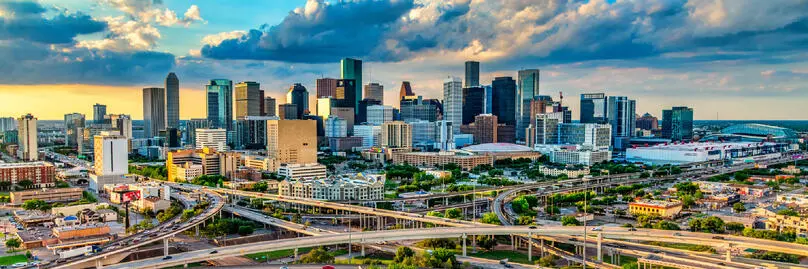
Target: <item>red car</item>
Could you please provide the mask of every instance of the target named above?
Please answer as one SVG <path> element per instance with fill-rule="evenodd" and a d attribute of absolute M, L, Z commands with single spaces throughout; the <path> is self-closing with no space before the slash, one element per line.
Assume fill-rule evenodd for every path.
<path fill-rule="evenodd" d="M 330 265 L 325 265 L 327 266 L 323 266 L 322 269 L 335 269 L 335 267 Z"/>

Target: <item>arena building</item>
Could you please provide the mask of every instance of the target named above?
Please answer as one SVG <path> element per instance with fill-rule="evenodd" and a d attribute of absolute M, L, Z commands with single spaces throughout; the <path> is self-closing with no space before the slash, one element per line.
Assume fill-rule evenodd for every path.
<path fill-rule="evenodd" d="M 475 145 L 462 148 L 462 151 L 473 153 L 478 155 L 491 156 L 496 160 L 507 159 L 514 159 L 525 158 L 533 160 L 537 159 L 542 156 L 542 154 L 532 150 L 532 148 L 526 146 L 509 143 L 488 143 Z"/>
<path fill-rule="evenodd" d="M 758 143 L 736 142 L 727 143 L 705 142 L 694 142 L 690 143 L 685 143 L 663 144 L 646 147 L 636 147 L 627 149 L 626 154 L 626 159 L 631 162 L 640 162 L 650 164 L 678 164 L 719 160 L 745 159 L 750 158 L 754 160 L 780 157 L 784 153 L 798 150 L 798 146 L 784 143 L 762 142 Z"/>

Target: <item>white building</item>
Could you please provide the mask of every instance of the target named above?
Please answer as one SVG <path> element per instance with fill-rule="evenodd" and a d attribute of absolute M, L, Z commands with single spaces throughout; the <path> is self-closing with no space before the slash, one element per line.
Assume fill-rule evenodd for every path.
<path fill-rule="evenodd" d="M 26 114 L 18 119 L 18 142 L 17 157 L 25 161 L 38 161 L 38 142 L 37 119 L 30 114 Z"/>
<path fill-rule="evenodd" d="M 407 124 L 411 125 L 412 131 L 412 141 L 413 145 L 424 146 L 432 147 L 436 141 L 436 123 L 424 120 L 408 121 Z"/>
<path fill-rule="evenodd" d="M 779 157 L 782 153 L 797 150 L 792 145 L 781 143 L 763 142 L 759 143 L 749 142 L 734 142 L 726 143 L 704 142 L 661 144 L 647 147 L 629 148 L 626 151 L 626 159 L 633 162 L 640 162 L 656 164 L 676 164 L 708 161 L 715 160 L 740 159 L 749 159 L 753 161 L 760 159 L 774 158 Z"/>
<path fill-rule="evenodd" d="M 108 175 L 123 175 L 128 173 L 128 139 L 116 132 L 107 132 L 105 131 L 94 137 L 94 173 L 101 176 Z"/>
<path fill-rule="evenodd" d="M 361 125 L 354 125 L 354 137 L 362 137 L 363 141 L 362 143 L 362 147 L 370 147 L 379 146 L 380 142 L 381 130 L 381 126 L 377 125 L 369 125 L 365 124 Z"/>
<path fill-rule="evenodd" d="M 460 132 L 460 126 L 462 123 L 462 98 L 463 94 L 462 90 L 462 80 L 457 77 L 449 77 L 444 81 L 443 90 L 444 119 L 452 123 L 453 133 L 458 135 Z"/>
<path fill-rule="evenodd" d="M 227 142 L 227 131 L 224 129 L 196 129 L 196 136 L 195 140 L 196 144 L 196 149 L 201 149 L 205 147 L 211 148 L 217 151 L 228 151 Z"/>
<path fill-rule="evenodd" d="M 315 180 L 300 180 L 294 181 L 284 180 L 278 184 L 279 195 L 284 196 L 296 197 L 320 200 L 379 200 L 384 198 L 384 182 L 385 180 L 383 175 L 366 175 L 360 174 L 348 176 L 332 176 L 328 178 L 323 178 Z"/>
<path fill-rule="evenodd" d="M 254 169 L 262 171 L 276 171 L 278 166 L 277 161 L 273 158 L 265 156 L 248 155 L 244 155 L 244 166 Z"/>
<path fill-rule="evenodd" d="M 347 124 L 346 120 L 333 115 L 331 115 L 326 119 L 324 124 L 325 130 L 325 137 L 347 137 L 348 135 Z"/>
<path fill-rule="evenodd" d="M 436 122 L 436 146 L 439 150 L 444 151 L 454 150 L 456 147 L 454 139 L 453 125 L 452 122 L 445 120 L 441 120 Z"/>
<path fill-rule="evenodd" d="M 555 163 L 566 164 L 578 164 L 590 166 L 597 163 L 611 160 L 612 151 L 598 151 L 580 150 L 559 148 L 548 151 L 542 151 L 542 154 L 549 155 L 550 161 Z"/>
<path fill-rule="evenodd" d="M 307 164 L 281 164 L 278 168 L 277 172 L 279 176 L 292 180 L 307 179 L 305 180 L 318 179 L 326 178 L 327 166 L 317 163 L 311 163 Z"/>
<path fill-rule="evenodd" d="M 373 105 L 367 107 L 367 124 L 380 125 L 386 122 L 389 122 L 393 120 L 394 110 L 393 106 L 379 105 Z"/>
<path fill-rule="evenodd" d="M 204 174 L 204 166 L 200 164 L 193 164 L 189 162 L 182 165 L 175 165 L 176 177 L 172 180 L 177 180 L 182 179 L 180 180 L 190 181 L 197 177 L 198 177 Z"/>

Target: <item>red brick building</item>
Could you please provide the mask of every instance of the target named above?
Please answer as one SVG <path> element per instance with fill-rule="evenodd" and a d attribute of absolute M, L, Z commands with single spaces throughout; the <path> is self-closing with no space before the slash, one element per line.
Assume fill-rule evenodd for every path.
<path fill-rule="evenodd" d="M 56 173 L 55 168 L 51 163 L 43 162 L 28 162 L 26 163 L 4 163 L 0 164 L 0 181 L 7 181 L 16 184 L 21 181 L 26 179 L 32 181 L 37 188 L 54 186 Z"/>

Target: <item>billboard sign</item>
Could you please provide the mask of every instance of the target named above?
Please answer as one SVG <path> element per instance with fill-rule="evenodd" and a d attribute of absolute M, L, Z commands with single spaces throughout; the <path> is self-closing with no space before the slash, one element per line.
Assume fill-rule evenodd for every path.
<path fill-rule="evenodd" d="M 140 199 L 140 191 L 132 191 L 130 192 L 124 193 L 122 196 L 122 202 L 128 202 Z"/>

